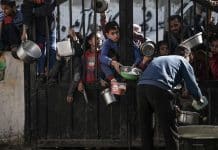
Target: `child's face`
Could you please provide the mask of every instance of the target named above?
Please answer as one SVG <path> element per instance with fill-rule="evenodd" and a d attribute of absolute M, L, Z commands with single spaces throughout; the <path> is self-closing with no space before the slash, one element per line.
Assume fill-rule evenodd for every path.
<path fill-rule="evenodd" d="M 118 42 L 120 37 L 119 32 L 119 30 L 117 29 L 113 30 L 110 30 L 110 31 L 106 33 L 107 38 L 112 40 L 114 42 Z"/>
<path fill-rule="evenodd" d="M 211 52 L 214 54 L 218 54 L 218 40 L 214 40 L 216 41 L 212 41 L 210 48 L 211 48 Z"/>
<path fill-rule="evenodd" d="M 97 32 L 96 37 L 94 36 L 89 40 L 89 44 L 93 47 L 100 48 L 100 47 L 102 44 L 101 36 L 99 32 L 98 34 Z M 96 47 L 95 45 L 96 43 Z M 96 41 L 95 42 L 95 40 L 96 40 Z"/>
<path fill-rule="evenodd" d="M 169 53 L 169 50 L 167 45 L 163 44 L 161 46 L 160 44 L 159 52 L 161 56 L 166 55 L 170 54 Z"/>
<path fill-rule="evenodd" d="M 13 14 L 13 8 L 7 5 L 1 5 L 1 7 L 3 11 L 5 16 L 9 16 Z"/>

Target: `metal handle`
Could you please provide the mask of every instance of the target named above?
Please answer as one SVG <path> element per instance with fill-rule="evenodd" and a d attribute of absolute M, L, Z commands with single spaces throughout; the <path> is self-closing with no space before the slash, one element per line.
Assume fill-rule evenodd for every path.
<path fill-rule="evenodd" d="M 85 92 L 85 88 L 83 91 L 83 95 L 86 103 L 88 104 L 88 100 L 86 90 Z"/>

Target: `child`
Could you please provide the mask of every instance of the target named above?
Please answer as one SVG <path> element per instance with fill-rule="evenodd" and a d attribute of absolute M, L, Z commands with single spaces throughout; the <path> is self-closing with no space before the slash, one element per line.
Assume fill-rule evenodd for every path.
<path fill-rule="evenodd" d="M 100 70 L 98 58 L 100 54 L 101 38 L 101 37 L 100 33 L 96 33 L 92 32 L 94 33 L 90 33 L 87 38 L 85 43 L 86 45 L 86 50 L 83 55 L 82 60 L 83 64 L 82 71 L 82 81 L 81 79 L 78 85 L 78 91 L 83 92 L 84 90 L 84 84 L 88 89 L 88 93 L 89 97 L 95 93 L 96 89 L 90 88 L 88 87 L 95 87 L 96 83 L 98 84 L 100 80 L 101 87 L 102 86 L 106 86 L 106 82 L 104 81 Z M 69 88 L 67 99 L 67 103 L 68 101 L 69 103 L 73 101 L 73 92 L 75 91 L 71 91 Z M 92 92 L 90 92 L 90 90 L 95 90 Z M 97 85 L 96 87 L 98 87 Z"/>
<path fill-rule="evenodd" d="M 17 48 L 20 44 L 21 42 L 20 37 L 21 37 L 22 19 L 22 14 L 20 11 L 16 10 L 16 4 L 14 0 L 1 0 L 1 7 L 3 11 L 4 15 L 3 23 L 2 27 L 2 31 L 1 36 L 4 47 L 4 50 L 10 50 L 12 51 L 12 55 L 17 58 L 16 53 Z"/>
<path fill-rule="evenodd" d="M 158 56 L 160 56 L 169 55 L 170 53 L 169 46 L 168 48 L 168 43 L 165 41 L 159 41 L 158 44 Z"/>
<path fill-rule="evenodd" d="M 212 75 L 214 80 L 217 80 L 218 78 L 218 35 L 217 35 L 213 37 L 212 38 L 211 43 L 211 47 L 210 45 L 212 55 L 209 59 L 209 65 L 211 72 Z"/>
<path fill-rule="evenodd" d="M 55 11 L 56 5 L 57 5 L 56 0 L 23 0 L 22 6 L 21 10 L 23 14 L 23 29 L 21 37 L 22 41 L 26 41 L 27 39 L 31 39 L 36 43 L 37 43 L 41 50 L 42 54 L 40 58 L 38 59 L 37 64 L 37 80 L 41 81 L 46 80 L 47 72 L 52 68 L 56 61 L 56 15 Z"/>
<path fill-rule="evenodd" d="M 101 68 L 106 77 L 107 80 L 112 81 L 116 81 L 116 74 L 120 72 L 120 68 L 121 64 L 119 62 L 119 41 L 120 37 L 119 32 L 119 28 L 118 24 L 114 21 L 112 22 L 108 22 L 105 26 L 104 31 L 106 35 L 107 39 L 104 42 L 102 47 L 101 52 L 100 58 Z M 133 47 L 134 51 L 134 56 L 135 61 L 133 65 L 135 66 L 140 62 L 141 58 L 139 50 L 136 45 Z"/>

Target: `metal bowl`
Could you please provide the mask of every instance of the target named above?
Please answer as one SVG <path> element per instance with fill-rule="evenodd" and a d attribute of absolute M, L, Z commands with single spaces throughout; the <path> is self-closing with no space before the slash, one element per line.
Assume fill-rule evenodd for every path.
<path fill-rule="evenodd" d="M 37 44 L 32 41 L 28 40 L 24 42 L 22 42 L 22 43 L 19 47 L 17 51 L 17 54 L 18 58 L 22 60 L 27 63 L 31 63 L 32 62 L 40 57 L 42 53 L 41 54 L 41 50 Z"/>
<path fill-rule="evenodd" d="M 180 46 L 183 46 L 191 49 L 192 48 L 198 45 L 203 43 L 202 32 L 200 32 L 191 37 L 187 39 L 180 44 Z"/>

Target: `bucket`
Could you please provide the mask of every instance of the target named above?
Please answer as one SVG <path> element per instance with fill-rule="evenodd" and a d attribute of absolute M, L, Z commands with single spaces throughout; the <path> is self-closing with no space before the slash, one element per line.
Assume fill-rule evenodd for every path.
<path fill-rule="evenodd" d="M 105 99 L 106 104 L 109 105 L 117 101 L 116 100 L 116 99 L 114 95 L 112 94 L 111 93 L 109 88 L 105 89 L 101 92 L 101 96 L 102 94 L 104 101 Z"/>
<path fill-rule="evenodd" d="M 126 90 L 126 83 L 122 83 L 114 81 L 112 82 L 111 83 L 111 93 L 117 95 L 124 95 Z"/>
<path fill-rule="evenodd" d="M 68 39 L 63 41 L 57 42 L 57 52 L 59 56 L 64 57 L 74 55 L 75 51 L 74 48 L 71 47 L 70 39 Z"/>

